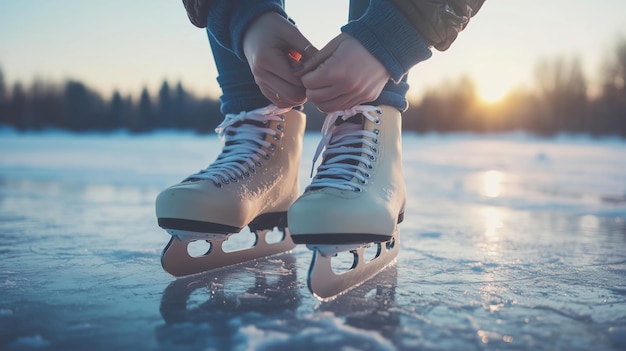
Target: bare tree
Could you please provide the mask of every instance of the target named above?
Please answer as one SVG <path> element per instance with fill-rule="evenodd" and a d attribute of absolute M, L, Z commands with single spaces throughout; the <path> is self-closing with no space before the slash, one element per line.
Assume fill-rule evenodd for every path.
<path fill-rule="evenodd" d="M 540 99 L 546 107 L 542 129 L 551 134 L 558 131 L 575 132 L 581 132 L 585 130 L 586 125 L 588 101 L 587 94 L 587 81 L 583 73 L 581 62 L 577 56 L 571 59 L 561 57 L 554 59 L 540 61 L 535 70 L 535 76 Z"/>

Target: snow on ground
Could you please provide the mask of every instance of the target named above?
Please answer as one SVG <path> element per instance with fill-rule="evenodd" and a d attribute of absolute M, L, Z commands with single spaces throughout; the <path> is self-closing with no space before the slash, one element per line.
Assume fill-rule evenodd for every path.
<path fill-rule="evenodd" d="M 120 133 L 109 135 L 73 135 L 60 132 L 20 134 L 3 130 L 0 141 L 0 350 L 132 349 L 137 350 L 471 350 L 626 350 L 626 141 L 565 136 L 547 140 L 516 133 L 492 136 L 464 135 L 404 135 L 404 163 L 409 199 L 401 232 L 401 250 L 398 262 L 365 284 L 332 301 L 321 302 L 312 297 L 306 288 L 306 274 L 312 253 L 302 247 L 284 255 L 207 274 L 176 280 L 162 271 L 158 257 L 169 236 L 157 227 L 153 208 L 155 195 L 163 188 L 208 165 L 219 152 L 219 141 L 213 136 L 165 133 L 137 136 Z M 302 187 L 306 186 L 318 135 L 307 135 L 301 171 Z"/>

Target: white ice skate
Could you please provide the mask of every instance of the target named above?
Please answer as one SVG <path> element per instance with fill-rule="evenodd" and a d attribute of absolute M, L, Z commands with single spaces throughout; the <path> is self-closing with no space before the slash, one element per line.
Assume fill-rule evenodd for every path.
<path fill-rule="evenodd" d="M 163 268 L 173 276 L 183 276 L 197 273 L 291 250 L 295 245 L 291 239 L 287 227 L 287 210 L 297 197 L 299 192 L 298 171 L 306 116 L 300 112 L 271 106 L 235 115 L 228 115 L 216 130 L 225 142 L 222 152 L 210 166 L 160 193 L 156 201 L 156 212 L 159 225 L 173 236 L 163 251 L 161 260 Z M 231 234 L 240 232 L 247 225 L 256 236 L 255 243 L 251 248 L 227 253 L 222 246 Z M 203 255 L 192 257 L 188 252 L 188 243 L 196 240 L 205 240 L 210 243 L 210 249 Z M 271 244 L 266 239 L 266 233 L 274 228 L 282 231 L 282 240 Z"/>
<path fill-rule="evenodd" d="M 399 250 L 399 238 L 397 226 L 403 219 L 406 196 L 401 157 L 401 115 L 397 109 L 387 106 L 358 106 L 350 110 L 329 114 L 322 129 L 323 137 L 315 154 L 314 164 L 324 149 L 322 164 L 317 168 L 317 173 L 305 192 L 289 209 L 288 220 L 292 238 L 296 244 L 305 244 L 315 253 L 309 271 L 308 284 L 312 293 L 321 298 L 329 298 L 360 284 L 394 262 Z M 355 258 L 349 271 L 337 274 L 331 268 L 331 260 L 339 252 L 350 251 Z M 371 260 L 365 260 L 364 250 L 371 245 L 377 245 L 376 256 Z"/>

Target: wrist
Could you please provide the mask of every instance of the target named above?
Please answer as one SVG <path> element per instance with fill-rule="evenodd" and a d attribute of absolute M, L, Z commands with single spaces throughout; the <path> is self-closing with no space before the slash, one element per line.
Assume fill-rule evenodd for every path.
<path fill-rule="evenodd" d="M 230 0 L 226 1 L 214 1 L 214 6 L 209 12 L 208 21 L 208 30 L 218 43 L 235 54 L 240 60 L 245 60 L 243 48 L 244 36 L 252 23 L 260 16 L 269 12 L 273 12 L 285 18 L 289 18 L 283 9 L 281 0 Z"/>
<path fill-rule="evenodd" d="M 371 0 L 367 11 L 360 19 L 349 23 L 341 28 L 342 32 L 349 34 L 359 41 L 366 49 L 384 65 L 393 80 L 397 82 L 416 64 L 429 58 L 432 54 L 427 43 L 420 34 L 397 8 L 385 0 Z"/>

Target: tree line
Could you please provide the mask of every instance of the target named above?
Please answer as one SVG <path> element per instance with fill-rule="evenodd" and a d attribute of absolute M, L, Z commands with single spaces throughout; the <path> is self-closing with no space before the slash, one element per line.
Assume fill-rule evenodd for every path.
<path fill-rule="evenodd" d="M 124 129 L 134 132 L 147 132 L 162 129 L 186 129 L 201 132 L 210 132 L 221 120 L 218 100 L 207 98 L 198 98 L 186 91 L 180 82 L 173 87 L 165 80 L 161 86 L 157 96 L 151 96 L 145 87 L 136 101 L 129 95 L 124 96 L 116 90 L 107 100 L 80 81 L 71 80 L 60 85 L 36 79 L 28 89 L 20 82 L 15 83 L 9 93 L 5 86 L 2 72 L 0 70 L 0 125 L 11 126 L 20 130 L 39 130 L 49 128 L 57 128 L 80 132 L 85 131 L 104 131 Z"/>
<path fill-rule="evenodd" d="M 559 57 L 539 62 L 535 68 L 535 85 L 534 89 L 513 91 L 498 103 L 486 104 L 479 99 L 474 82 L 466 77 L 427 89 L 420 100 L 410 102 L 410 109 L 404 113 L 404 130 L 420 132 L 496 132 L 520 130 L 543 135 L 553 135 L 560 132 L 599 135 L 614 135 L 626 137 L 626 39 L 620 39 L 600 70 L 601 88 L 593 94 L 589 93 L 590 84 L 584 74 L 579 58 Z M 59 85 L 36 79 L 28 88 L 19 81 L 8 89 L 0 69 L 0 125 L 10 126 L 20 130 L 39 130 L 49 128 L 57 128 L 75 131 L 104 131 L 124 129 L 136 133 L 167 129 L 190 130 L 202 133 L 211 132 L 222 120 L 219 100 L 195 96 L 186 90 L 180 81 L 173 86 L 165 79 L 157 94 L 152 97 L 145 87 L 137 100 L 116 92 L 106 98 L 80 81 L 71 80 Z M 319 130 L 324 116 L 311 105 L 304 104 L 308 117 L 307 130 Z"/>
<path fill-rule="evenodd" d="M 447 82 L 439 86 L 427 90 L 420 101 L 405 114 L 404 124 L 406 129 L 421 132 L 456 132 L 461 131 L 484 132 L 494 132 L 522 130 L 537 134 L 550 136 L 559 133 L 575 133 L 595 135 L 609 135 L 626 137 L 626 38 L 619 38 L 609 56 L 605 60 L 598 75 L 600 88 L 590 94 L 589 79 L 584 75 L 580 59 L 573 57 L 558 57 L 541 61 L 535 67 L 535 86 L 531 89 L 519 89 L 508 94 L 503 100 L 493 104 L 486 104 L 477 97 L 477 90 L 470 78 L 462 77 L 455 82 Z"/>

